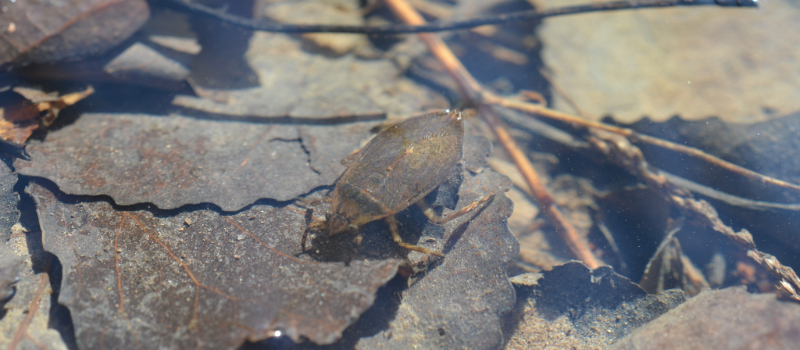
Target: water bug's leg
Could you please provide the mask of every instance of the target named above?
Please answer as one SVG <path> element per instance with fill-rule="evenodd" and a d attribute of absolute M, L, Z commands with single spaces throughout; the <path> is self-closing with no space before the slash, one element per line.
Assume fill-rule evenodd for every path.
<path fill-rule="evenodd" d="M 468 213 L 473 210 L 477 208 L 482 204 L 491 201 L 494 197 L 495 193 L 491 193 L 479 200 L 475 201 L 459 210 L 444 217 L 437 215 L 433 209 L 425 202 L 424 198 L 420 200 L 416 203 L 423 211 L 430 221 L 436 224 L 443 224 L 463 215 Z"/>
<path fill-rule="evenodd" d="M 433 208 L 428 205 L 424 198 L 416 202 L 417 206 L 420 208 L 430 221 L 436 224 L 441 224 L 443 217 L 439 215 L 435 212 Z"/>
<path fill-rule="evenodd" d="M 307 227 L 304 231 L 301 241 L 301 253 L 305 253 L 306 249 L 306 242 L 310 226 L 307 226 Z"/>
<path fill-rule="evenodd" d="M 345 263 L 349 264 L 350 263 L 357 252 L 363 240 L 363 235 L 362 237 L 361 233 L 357 233 L 353 239 L 354 247 L 347 259 L 346 258 Z"/>
<path fill-rule="evenodd" d="M 308 234 L 311 230 L 327 230 L 327 223 L 323 220 L 314 219 L 311 215 L 311 211 L 309 208 L 306 213 L 306 220 L 307 224 L 302 237 L 301 242 L 301 254 L 306 252 L 306 245 Z M 309 223 L 312 219 L 314 221 Z"/>
<path fill-rule="evenodd" d="M 411 244 L 403 242 L 401 237 L 400 237 L 396 218 L 392 215 L 385 218 L 386 223 L 389 225 L 390 230 L 392 234 L 392 237 L 396 244 L 406 249 L 417 251 L 423 253 L 444 257 L 444 254 L 430 250 L 424 247 Z"/>

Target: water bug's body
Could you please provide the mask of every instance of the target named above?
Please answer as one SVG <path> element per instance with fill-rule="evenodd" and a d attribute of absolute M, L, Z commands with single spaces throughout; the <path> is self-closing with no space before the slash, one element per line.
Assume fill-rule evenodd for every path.
<path fill-rule="evenodd" d="M 442 223 L 471 210 L 489 199 L 491 195 L 466 207 L 444 219 L 437 216 L 423 198 L 439 186 L 455 169 L 462 156 L 464 129 L 461 113 L 455 109 L 413 117 L 381 131 L 357 153 L 347 158 L 351 160 L 347 170 L 337 183 L 332 197 L 331 214 L 326 216 L 326 222 L 317 226 L 327 227 L 329 236 L 348 231 L 357 231 L 364 224 L 384 218 L 389 225 L 395 242 L 405 248 L 435 255 L 443 255 L 426 248 L 406 243 L 400 239 L 394 215 L 416 203 L 420 205 L 430 220 L 436 223 Z"/>

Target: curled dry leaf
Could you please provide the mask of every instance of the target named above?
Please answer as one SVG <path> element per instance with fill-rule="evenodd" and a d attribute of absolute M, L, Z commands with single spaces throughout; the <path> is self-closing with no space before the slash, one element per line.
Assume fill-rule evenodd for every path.
<path fill-rule="evenodd" d="M 710 285 L 698 268 L 694 265 L 689 257 L 685 255 L 681 248 L 680 242 L 673 234 L 669 234 L 662 242 L 655 253 L 646 266 L 644 274 L 639 284 L 645 290 L 649 293 L 656 294 L 660 293 L 666 290 L 675 288 L 683 290 L 687 295 L 692 296 L 696 295 L 703 289 L 709 289 Z"/>
<path fill-rule="evenodd" d="M 48 127 L 55 120 L 62 109 L 76 103 L 94 93 L 94 89 L 90 85 L 86 90 L 65 95 L 59 97 L 57 92 L 46 93 L 40 90 L 29 88 L 17 87 L 12 90 L 31 102 L 24 104 L 0 109 L 0 140 L 17 147 L 22 147 L 33 132 L 41 126 Z"/>
<path fill-rule="evenodd" d="M 283 201 L 290 200 L 315 188 L 332 184 L 343 170 L 340 160 L 359 147 L 357 143 L 368 135 L 368 124 L 354 124 L 343 126 L 298 126 L 200 120 L 179 116 L 168 116 L 84 114 L 73 124 L 51 133 L 44 142 L 35 142 L 27 147 L 33 161 L 18 161 L 14 164 L 20 174 L 44 177 L 56 182 L 61 190 L 70 194 L 111 196 L 117 204 L 151 203 L 162 209 L 176 208 L 187 204 L 212 203 L 227 211 L 236 211 L 264 197 Z"/>
<path fill-rule="evenodd" d="M 28 1 L 4 2 L 3 7 L 3 16 L 0 16 L 0 66 L 7 64 L 50 63 L 67 59 L 75 59 L 87 56 L 100 54 L 122 42 L 137 30 L 149 17 L 150 12 L 146 0 L 56 0 L 52 1 Z"/>
<path fill-rule="evenodd" d="M 57 255 L 63 265 L 63 279 L 59 301 L 71 310 L 78 346 L 83 349 L 120 348 L 183 348 L 234 349 L 247 339 L 258 340 L 272 336 L 279 331 L 297 341 L 306 338 L 318 344 L 330 344 L 372 304 L 376 290 L 395 275 L 400 260 L 359 261 L 349 264 L 315 262 L 306 256 L 294 257 L 300 250 L 300 240 L 305 224 L 303 212 L 293 208 L 259 204 L 232 215 L 223 215 L 204 209 L 191 210 L 171 216 L 157 215 L 145 210 L 117 211 L 110 204 L 100 201 L 89 202 L 61 201 L 52 192 L 37 184 L 32 184 L 27 190 L 35 200 L 40 220 L 45 248 Z"/>
<path fill-rule="evenodd" d="M 519 245 L 508 229 L 507 220 L 512 210 L 512 202 L 502 194 L 510 185 L 508 179 L 490 171 L 485 171 L 478 175 L 464 180 L 459 196 L 459 208 L 493 191 L 497 194 L 493 201 L 476 215 L 470 215 L 445 225 L 447 241 L 444 245 L 445 259 L 404 293 L 399 309 L 388 329 L 370 338 L 362 339 L 356 346 L 360 349 L 407 349 L 411 348 L 428 349 L 452 349 L 456 348 L 493 349 L 502 344 L 500 317 L 513 306 L 515 295 L 506 273 L 507 264 L 519 252 Z"/>

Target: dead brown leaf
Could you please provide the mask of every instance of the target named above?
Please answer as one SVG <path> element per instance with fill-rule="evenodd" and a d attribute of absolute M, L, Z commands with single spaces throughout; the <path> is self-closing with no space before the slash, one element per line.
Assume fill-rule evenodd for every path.
<path fill-rule="evenodd" d="M 146 1 L 142 0 L 60 0 L 58 1 L 27 1 L 13 2 L 3 5 L 4 10 L 0 22 L 0 66 L 7 64 L 24 65 L 30 63 L 49 63 L 70 59 L 75 59 L 102 53 L 126 39 L 148 19 L 150 11 Z"/>
<path fill-rule="evenodd" d="M 357 261 L 348 266 L 340 262 L 316 262 L 305 256 L 295 257 L 300 251 L 300 239 L 305 223 L 303 210 L 260 204 L 232 215 L 223 215 L 204 209 L 191 210 L 172 215 L 156 215 L 146 210 L 117 211 L 108 203 L 100 201 L 83 202 L 61 201 L 52 192 L 34 183 L 27 190 L 35 199 L 40 219 L 45 248 L 58 256 L 63 266 L 63 280 L 59 301 L 70 309 L 79 346 L 84 349 L 119 348 L 191 348 L 234 349 L 246 339 L 257 340 L 283 334 L 297 341 L 306 338 L 318 344 L 330 344 L 372 304 L 376 290 L 395 275 L 399 260 Z"/>
<path fill-rule="evenodd" d="M 519 245 L 509 231 L 506 222 L 512 211 L 510 200 L 501 194 L 511 183 L 504 177 L 488 170 L 474 177 L 466 178 L 462 186 L 457 207 L 461 207 L 482 197 L 486 192 L 493 191 L 497 194 L 493 201 L 475 217 L 460 219 L 446 225 L 444 251 L 446 256 L 442 263 L 434 268 L 402 294 L 402 302 L 397 313 L 387 329 L 372 337 L 361 339 L 356 347 L 360 349 L 451 349 L 455 348 L 494 349 L 502 344 L 500 317 L 510 309 L 516 297 L 506 274 L 507 263 L 518 253 Z"/>
<path fill-rule="evenodd" d="M 0 139 L 17 147 L 23 147 L 33 132 L 41 126 L 47 127 L 53 123 L 62 109 L 72 105 L 94 93 L 93 87 L 89 86 L 86 90 L 65 95 L 59 97 L 57 92 L 46 93 L 37 89 L 21 87 L 16 87 L 12 90 L 21 95 L 30 102 L 15 106 L 0 109 Z"/>
<path fill-rule="evenodd" d="M 354 124 L 343 126 L 304 126 L 201 120 L 179 116 L 167 116 L 84 114 L 77 122 L 51 133 L 44 142 L 35 142 L 27 147 L 33 161 L 18 160 L 15 165 L 21 174 L 45 177 L 57 183 L 61 190 L 70 194 L 111 196 L 117 204 L 152 203 L 162 209 L 173 209 L 187 204 L 214 203 L 226 211 L 238 210 L 262 198 L 269 198 L 281 201 L 290 200 L 315 188 L 332 184 L 344 169 L 339 161 L 357 148 L 360 140 L 367 137 L 369 124 Z"/>

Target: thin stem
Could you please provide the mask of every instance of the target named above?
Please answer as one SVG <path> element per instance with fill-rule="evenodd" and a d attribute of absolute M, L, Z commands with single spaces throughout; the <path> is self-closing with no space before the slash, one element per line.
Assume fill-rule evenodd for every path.
<path fill-rule="evenodd" d="M 593 254 L 575 228 L 566 219 L 556 204 L 551 194 L 543 184 L 526 155 L 519 147 L 509 133 L 505 124 L 491 107 L 483 107 L 480 114 L 493 131 L 499 143 L 509 155 L 514 163 L 519 169 L 529 187 L 537 204 L 552 225 L 573 254 L 590 268 L 594 269 L 600 266 Z"/>
<path fill-rule="evenodd" d="M 484 102 L 486 103 L 514 109 L 581 126 L 600 129 L 624 136 L 634 142 L 645 143 L 691 156 L 705 161 L 737 174 L 768 184 L 800 191 L 800 185 L 791 183 L 755 172 L 706 153 L 698 149 L 678 144 L 639 133 L 630 129 L 618 127 L 585 119 L 572 115 L 550 109 L 540 105 L 506 99 L 486 94 Z"/>

